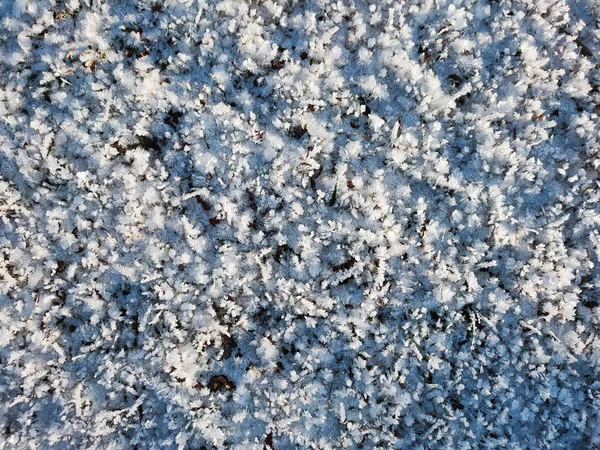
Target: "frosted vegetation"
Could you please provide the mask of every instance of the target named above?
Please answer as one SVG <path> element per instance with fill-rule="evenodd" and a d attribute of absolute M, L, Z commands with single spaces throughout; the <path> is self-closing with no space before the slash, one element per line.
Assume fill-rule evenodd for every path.
<path fill-rule="evenodd" d="M 600 42 L 599 1 L 551 0 L 272 1 L 136 0 L 0 0 L 0 449 L 235 449 L 239 450 L 346 449 L 590 449 L 600 447 Z"/>

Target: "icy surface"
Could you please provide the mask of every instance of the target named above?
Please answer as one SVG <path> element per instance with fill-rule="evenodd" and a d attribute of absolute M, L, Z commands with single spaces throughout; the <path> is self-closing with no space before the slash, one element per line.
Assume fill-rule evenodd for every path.
<path fill-rule="evenodd" d="M 0 0 L 0 448 L 13 449 L 426 449 L 588 449 L 600 447 L 600 119 L 600 4 L 573 0 L 251 1 Z"/>

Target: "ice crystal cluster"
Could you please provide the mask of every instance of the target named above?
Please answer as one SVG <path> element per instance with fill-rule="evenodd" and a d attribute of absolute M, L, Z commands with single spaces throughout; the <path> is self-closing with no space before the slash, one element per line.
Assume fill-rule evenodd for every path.
<path fill-rule="evenodd" d="M 600 447 L 600 7 L 597 0 L 0 0 L 0 449 L 233 449 L 237 450 L 344 449 L 591 449 Z"/>

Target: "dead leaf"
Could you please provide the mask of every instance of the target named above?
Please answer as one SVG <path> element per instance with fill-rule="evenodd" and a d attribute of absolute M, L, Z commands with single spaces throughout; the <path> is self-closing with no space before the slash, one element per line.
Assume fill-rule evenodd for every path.
<path fill-rule="evenodd" d="M 263 450 L 273 449 L 273 437 L 272 432 L 270 432 L 266 435 L 263 448 Z"/>
<path fill-rule="evenodd" d="M 225 376 L 223 374 L 218 376 L 213 376 L 210 380 L 208 384 L 209 389 L 214 392 L 224 389 L 228 390 L 232 390 L 236 387 L 234 383 Z"/>

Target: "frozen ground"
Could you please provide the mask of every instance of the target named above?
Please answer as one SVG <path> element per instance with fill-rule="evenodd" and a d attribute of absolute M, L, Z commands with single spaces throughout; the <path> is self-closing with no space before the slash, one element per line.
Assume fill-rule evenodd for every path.
<path fill-rule="evenodd" d="M 558 0 L 474 1 L 210 1 L 0 0 L 0 448 L 11 449 L 478 449 L 591 449 L 600 447 L 600 58 L 599 3 Z"/>

